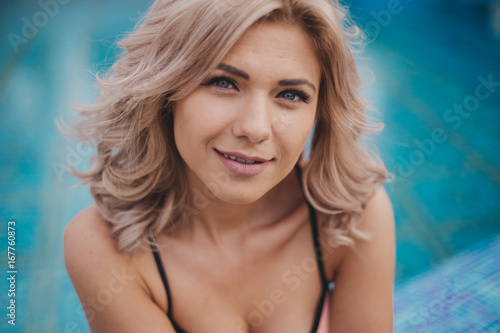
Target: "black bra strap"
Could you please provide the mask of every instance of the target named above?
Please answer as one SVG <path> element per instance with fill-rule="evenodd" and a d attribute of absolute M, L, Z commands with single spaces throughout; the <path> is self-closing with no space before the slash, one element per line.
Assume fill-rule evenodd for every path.
<path fill-rule="evenodd" d="M 172 325 L 177 333 L 187 333 L 174 319 L 172 313 L 173 313 L 172 308 L 172 303 L 170 295 L 170 291 L 167 279 L 163 265 L 154 239 L 150 237 L 149 240 L 151 242 L 150 246 L 154 256 L 158 270 L 164 286 L 166 292 L 167 298 L 168 308 L 167 315 Z"/>
<path fill-rule="evenodd" d="M 170 292 L 168 283 L 164 268 L 157 248 L 156 243 L 153 239 L 154 238 L 149 238 L 150 243 L 151 242 L 150 246 L 154 256 L 159 273 L 166 291 L 168 307 L 167 315 L 170 317 L 172 316 L 172 304 L 170 296 Z"/>
<path fill-rule="evenodd" d="M 317 223 L 317 219 L 315 209 L 304 196 L 304 198 L 308 206 L 312 232 L 314 248 L 315 248 L 315 253 L 321 280 L 324 287 L 327 288 L 329 284 L 326 277 L 323 264 L 323 258 L 321 248 L 319 233 Z M 297 162 L 295 166 L 295 171 L 299 181 L 303 193 L 302 176 L 302 172 L 300 167 Z"/>
<path fill-rule="evenodd" d="M 326 294 L 326 292 L 324 289 L 321 293 L 321 295 L 316 307 L 314 321 L 313 320 L 313 325 L 311 331 L 311 333 L 316 333 L 320 323 L 321 317 L 323 310 L 324 303 Z"/>

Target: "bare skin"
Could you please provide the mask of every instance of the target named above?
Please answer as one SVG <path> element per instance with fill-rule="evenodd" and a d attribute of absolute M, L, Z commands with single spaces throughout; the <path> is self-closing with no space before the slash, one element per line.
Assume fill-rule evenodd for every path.
<path fill-rule="evenodd" d="M 321 289 L 319 273 L 314 264 L 314 252 L 308 210 L 293 169 L 313 122 L 320 79 L 319 67 L 311 53 L 307 38 L 300 28 L 274 24 L 265 24 L 250 29 L 222 62 L 249 74 L 248 80 L 225 73 L 239 88 L 221 81 L 199 88 L 178 105 L 175 112 L 176 142 L 188 168 L 188 178 L 192 189 L 204 190 L 209 180 L 208 170 L 225 171 L 213 149 L 228 148 L 271 159 L 268 168 L 251 179 L 230 173 L 231 187 L 219 190 L 199 212 L 191 217 L 191 223 L 179 228 L 176 233 L 157 237 L 163 262 L 168 276 L 175 320 L 188 332 L 310 332 Z M 175 332 L 167 317 L 167 298 L 151 252 L 147 250 L 132 255 L 120 252 L 107 224 L 100 216 L 95 207 L 89 207 L 74 218 L 65 230 L 64 239 L 65 260 L 69 274 L 86 312 L 92 332 Z M 369 201 L 359 226 L 372 234 L 372 241 L 357 243 L 356 252 L 346 247 L 322 248 L 325 258 L 323 263 L 329 282 L 335 277 L 335 291 L 330 301 L 330 332 L 392 332 L 392 290 L 394 270 L 394 224 L 390 202 L 384 190 L 380 188 Z M 307 103 L 292 92 L 297 86 L 282 87 L 279 80 L 303 77 L 317 89 L 305 83 L 298 86 L 310 96 Z M 206 106 L 208 117 L 197 122 L 190 112 Z M 241 113 L 234 113 L 233 105 L 240 105 Z M 229 122 L 226 111 L 233 115 Z M 287 127 L 278 126 L 286 120 Z M 320 221 L 326 217 L 318 215 Z"/>

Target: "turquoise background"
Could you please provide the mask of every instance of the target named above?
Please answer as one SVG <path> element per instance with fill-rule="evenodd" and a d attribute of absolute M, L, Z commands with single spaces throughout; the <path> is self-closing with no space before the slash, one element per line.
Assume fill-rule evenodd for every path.
<path fill-rule="evenodd" d="M 386 127 L 375 140 L 384 161 L 396 179 L 385 186 L 394 204 L 397 230 L 397 285 L 403 285 L 429 272 L 455 254 L 488 241 L 500 233 L 500 155 L 497 150 L 500 142 L 500 84 L 492 88 L 488 97 L 468 107 L 471 111 L 461 115 L 453 112 L 454 104 L 472 103 L 482 78 L 500 82 L 500 28 L 495 28 L 494 11 L 500 16 L 497 1 L 398 1 L 367 1 L 349 1 L 354 20 L 367 29 L 367 45 L 358 62 L 365 82 L 364 92 L 374 105 Z M 116 41 L 134 26 L 148 6 L 148 2 L 127 0 L 89 1 L 59 1 L 57 7 L 43 8 L 38 1 L 1 1 L 0 34 L 2 41 L 0 52 L 0 246 L 0 331 L 33 332 L 89 332 L 78 299 L 64 268 L 62 249 L 62 233 L 65 226 L 77 212 L 92 203 L 87 188 L 72 188 L 77 182 L 63 169 L 72 154 L 77 168 L 85 168 L 89 153 L 72 141 L 65 141 L 55 126 L 55 118 L 61 118 L 71 123 L 76 112 L 69 107 L 74 102 L 92 102 L 97 93 L 92 87 L 94 80 L 92 73 L 107 68 L 116 58 Z M 10 219 L 16 221 L 17 309 L 17 324 L 15 328 L 6 324 L 7 223 Z M 30 31 L 28 22 L 39 24 Z"/>

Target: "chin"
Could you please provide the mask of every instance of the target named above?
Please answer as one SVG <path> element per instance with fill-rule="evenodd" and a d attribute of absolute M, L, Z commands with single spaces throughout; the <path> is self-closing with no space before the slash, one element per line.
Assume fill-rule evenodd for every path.
<path fill-rule="evenodd" d="M 246 192 L 234 192 L 230 193 L 221 193 L 215 197 L 218 197 L 216 198 L 224 202 L 229 204 L 240 205 L 251 204 L 257 201 L 262 198 L 265 194 L 264 192 L 254 193 L 253 191 L 252 193 Z"/>

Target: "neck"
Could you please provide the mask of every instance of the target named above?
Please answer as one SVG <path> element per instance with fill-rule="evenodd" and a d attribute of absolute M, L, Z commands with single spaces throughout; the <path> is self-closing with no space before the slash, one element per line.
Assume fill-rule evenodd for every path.
<path fill-rule="evenodd" d="M 215 197 L 200 196 L 204 189 L 199 186 L 195 187 L 191 194 L 196 209 L 190 217 L 190 226 L 187 231 L 190 236 L 197 239 L 201 237 L 221 248 L 236 246 L 241 246 L 250 232 L 269 228 L 281 220 L 303 201 L 302 193 L 294 171 L 293 171 L 276 186 L 256 201 L 246 204 L 234 204 L 225 202 Z"/>

